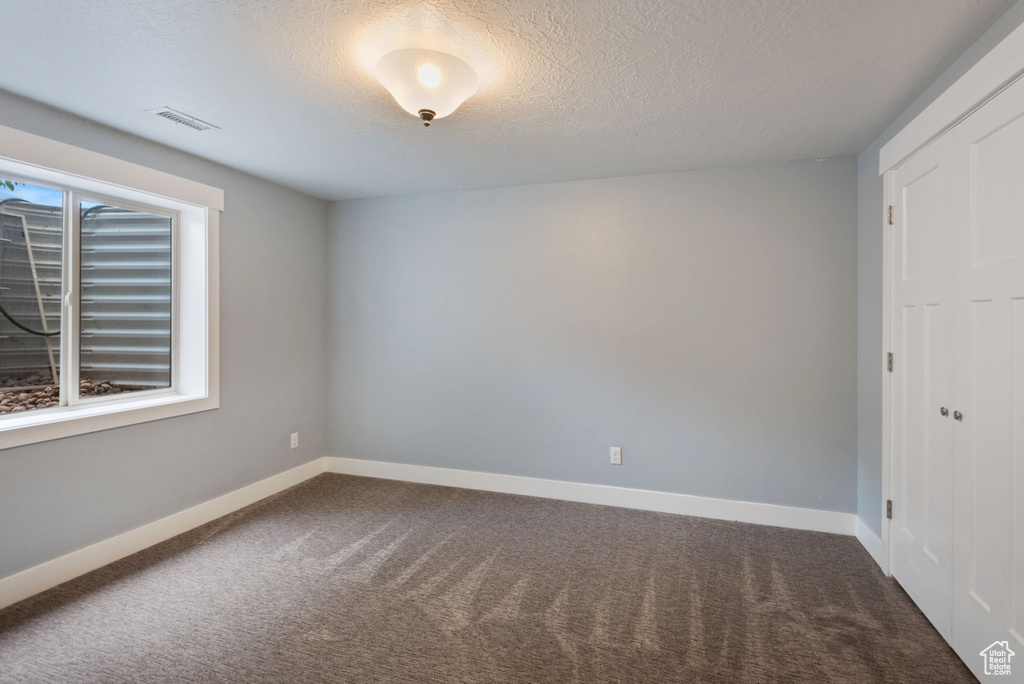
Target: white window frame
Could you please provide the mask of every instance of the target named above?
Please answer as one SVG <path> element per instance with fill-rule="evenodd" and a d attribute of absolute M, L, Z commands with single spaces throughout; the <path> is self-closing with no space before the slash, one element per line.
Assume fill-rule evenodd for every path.
<path fill-rule="evenodd" d="M 176 277 L 172 334 L 172 388 L 128 394 L 101 400 L 68 401 L 69 405 L 0 416 L 0 450 L 9 448 L 219 408 L 219 220 L 223 205 L 223 190 L 194 181 L 0 125 L 0 177 L 8 176 L 71 191 L 76 198 L 97 198 L 155 209 L 178 217 L 172 251 L 175 255 L 172 279 Z M 62 335 L 77 336 L 78 282 L 74 272 L 65 274 L 65 291 L 71 290 L 72 315 L 62 315 Z M 77 358 L 64 370 L 65 374 L 77 367 Z M 66 229 L 65 250 L 74 232 Z M 66 212 L 73 216 L 76 208 L 69 205 Z"/>
<path fill-rule="evenodd" d="M 74 407 L 91 403 L 103 403 L 117 399 L 134 399 L 157 394 L 172 394 L 177 393 L 179 365 L 178 357 L 179 349 L 176 332 L 178 328 L 178 286 L 180 282 L 179 258 L 180 242 L 178 238 L 181 224 L 181 213 L 162 207 L 140 204 L 116 197 L 110 197 L 74 190 L 64 192 L 70 228 L 65 230 L 65 248 L 70 256 L 64 260 L 67 268 L 64 281 L 79 285 L 64 288 L 69 295 L 70 311 L 77 315 L 62 316 L 62 337 L 65 331 L 71 341 L 79 341 L 65 357 L 66 362 L 62 376 L 69 379 L 65 386 L 68 390 L 66 401 L 67 405 Z M 171 247 L 171 276 L 172 294 L 171 298 L 170 383 L 168 387 L 134 391 L 129 395 L 99 395 L 82 397 L 73 390 L 81 376 L 80 368 L 81 358 L 81 242 L 82 202 L 93 202 L 144 213 L 163 216 L 172 221 Z"/>

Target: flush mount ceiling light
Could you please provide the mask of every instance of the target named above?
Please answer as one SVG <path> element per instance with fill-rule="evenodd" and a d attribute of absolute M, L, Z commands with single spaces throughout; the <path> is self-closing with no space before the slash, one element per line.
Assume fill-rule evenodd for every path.
<path fill-rule="evenodd" d="M 431 121 L 449 115 L 463 102 L 477 91 L 479 80 L 474 69 L 458 58 L 439 52 L 420 49 L 403 49 L 384 55 L 377 63 L 375 71 L 377 79 L 388 89 L 401 107 L 423 121 L 425 126 L 429 126 Z"/>

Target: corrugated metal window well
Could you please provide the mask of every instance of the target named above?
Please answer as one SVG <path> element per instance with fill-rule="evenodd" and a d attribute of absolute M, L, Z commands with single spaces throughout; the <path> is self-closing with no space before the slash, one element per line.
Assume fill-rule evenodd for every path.
<path fill-rule="evenodd" d="M 172 387 L 173 259 L 175 216 L 158 210 L 125 206 L 65 190 L 0 178 L 0 416 L 54 408 L 121 394 Z"/>

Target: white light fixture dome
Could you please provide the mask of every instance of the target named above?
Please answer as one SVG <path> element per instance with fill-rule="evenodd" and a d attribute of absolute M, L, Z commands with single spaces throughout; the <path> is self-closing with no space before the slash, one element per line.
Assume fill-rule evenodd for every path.
<path fill-rule="evenodd" d="M 425 126 L 429 126 L 431 120 L 449 115 L 463 102 L 477 91 L 479 80 L 474 69 L 458 58 L 439 52 L 420 49 L 403 49 L 384 55 L 377 63 L 375 71 L 377 79 L 388 89 L 402 108 L 423 120 Z"/>

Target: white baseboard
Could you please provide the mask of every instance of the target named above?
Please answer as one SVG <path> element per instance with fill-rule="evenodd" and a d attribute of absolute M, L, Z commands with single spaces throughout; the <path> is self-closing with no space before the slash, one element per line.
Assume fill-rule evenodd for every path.
<path fill-rule="evenodd" d="M 470 471 L 334 457 L 327 457 L 326 472 L 347 474 L 540 497 L 710 518 L 850 535 L 855 531 L 855 514 L 712 498 L 663 492 Z"/>
<path fill-rule="evenodd" d="M 855 533 L 857 538 L 886 575 L 889 575 L 887 546 L 881 538 L 857 515 L 855 522 Z"/>
<path fill-rule="evenodd" d="M 0 609 L 235 511 L 322 473 L 329 472 L 532 496 L 710 518 L 850 535 L 855 534 L 883 569 L 884 545 L 864 523 L 853 514 L 636 489 L 442 468 L 343 458 L 329 457 L 318 459 L 172 515 L 4 578 L 0 579 Z"/>
<path fill-rule="evenodd" d="M 31 596 L 223 516 L 304 481 L 325 471 L 326 459 L 320 458 L 185 510 L 25 570 L 0 580 L 0 609 Z"/>

